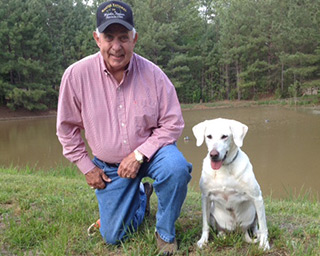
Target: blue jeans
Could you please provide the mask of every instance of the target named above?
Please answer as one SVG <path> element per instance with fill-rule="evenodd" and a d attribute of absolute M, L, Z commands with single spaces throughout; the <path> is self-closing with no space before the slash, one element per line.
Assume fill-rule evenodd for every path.
<path fill-rule="evenodd" d="M 112 167 L 96 158 L 92 161 L 100 168 L 112 179 L 112 183 L 106 183 L 106 189 L 96 190 L 96 194 L 98 202 L 100 215 L 100 224 L 101 222 L 100 232 L 106 242 L 110 244 L 116 244 L 125 239 L 130 233 L 135 232 L 144 219 L 146 204 L 146 196 L 141 181 L 145 177 L 151 177 L 154 181 L 153 186 L 158 199 L 158 210 L 156 216 L 156 230 L 161 238 L 167 242 L 173 242 L 175 235 L 175 222 L 179 216 L 184 201 L 187 193 L 187 186 L 191 178 L 192 165 L 188 163 L 182 154 L 177 148 L 175 144 L 170 144 L 157 151 L 150 161 L 142 164 L 137 177 L 133 179 L 122 178 L 117 175 L 117 167 Z"/>

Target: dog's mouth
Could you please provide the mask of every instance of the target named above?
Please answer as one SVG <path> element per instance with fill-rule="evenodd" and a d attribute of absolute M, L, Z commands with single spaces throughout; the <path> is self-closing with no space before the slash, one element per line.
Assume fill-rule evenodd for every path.
<path fill-rule="evenodd" d="M 214 150 L 210 152 L 211 165 L 212 169 L 217 170 L 219 170 L 221 167 L 223 163 L 226 158 L 227 157 L 228 151 L 226 153 L 222 159 L 222 161 L 219 154 L 220 153 L 215 150 Z"/>

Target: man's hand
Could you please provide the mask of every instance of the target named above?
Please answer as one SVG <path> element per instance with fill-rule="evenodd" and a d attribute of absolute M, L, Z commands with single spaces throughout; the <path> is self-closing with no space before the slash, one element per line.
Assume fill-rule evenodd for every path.
<path fill-rule="evenodd" d="M 137 175 L 141 164 L 136 160 L 134 152 L 132 152 L 132 153 L 122 160 L 118 169 L 118 175 L 123 178 L 132 178 L 132 179 L 136 178 Z"/>
<path fill-rule="evenodd" d="M 87 184 L 93 188 L 98 189 L 104 189 L 106 186 L 105 182 L 111 182 L 111 180 L 100 168 L 96 167 L 87 173 L 85 175 L 87 183 Z"/>

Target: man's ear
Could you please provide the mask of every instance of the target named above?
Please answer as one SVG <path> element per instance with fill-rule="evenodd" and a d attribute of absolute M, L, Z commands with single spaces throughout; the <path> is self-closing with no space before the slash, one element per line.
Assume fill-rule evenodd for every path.
<path fill-rule="evenodd" d="M 97 32 L 95 30 L 93 33 L 93 36 L 95 40 L 98 47 L 100 48 L 100 38 Z M 100 35 L 101 37 L 101 34 Z"/>
<path fill-rule="evenodd" d="M 138 32 L 135 33 L 134 44 L 136 44 L 138 40 Z"/>

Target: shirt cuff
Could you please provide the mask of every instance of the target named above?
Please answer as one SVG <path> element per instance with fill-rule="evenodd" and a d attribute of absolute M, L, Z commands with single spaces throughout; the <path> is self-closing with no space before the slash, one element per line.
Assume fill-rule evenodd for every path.
<path fill-rule="evenodd" d="M 159 147 L 147 142 L 145 143 L 144 143 L 137 148 L 138 151 L 144 155 L 147 159 L 148 162 L 159 149 Z"/>
<path fill-rule="evenodd" d="M 89 156 L 85 156 L 87 157 L 84 157 L 76 162 L 76 164 L 80 171 L 84 174 L 88 173 L 90 171 L 96 167 L 92 161 Z"/>

